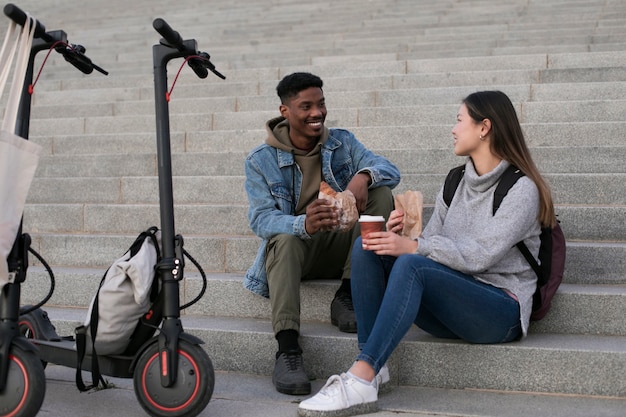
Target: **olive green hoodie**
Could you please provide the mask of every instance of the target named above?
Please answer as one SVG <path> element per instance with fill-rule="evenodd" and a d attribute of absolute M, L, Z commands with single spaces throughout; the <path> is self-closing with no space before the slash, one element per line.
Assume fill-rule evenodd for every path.
<path fill-rule="evenodd" d="M 315 147 L 309 152 L 303 151 L 294 147 L 289 136 L 289 125 L 288 120 L 281 116 L 268 121 L 266 125 L 268 136 L 265 142 L 268 145 L 291 153 L 294 157 L 295 161 L 301 172 L 303 180 L 300 194 L 300 198 L 296 205 L 296 215 L 304 214 L 308 205 L 317 198 L 322 179 L 321 166 L 321 155 L 320 150 L 322 145 L 328 138 L 329 132 L 326 126 Z"/>

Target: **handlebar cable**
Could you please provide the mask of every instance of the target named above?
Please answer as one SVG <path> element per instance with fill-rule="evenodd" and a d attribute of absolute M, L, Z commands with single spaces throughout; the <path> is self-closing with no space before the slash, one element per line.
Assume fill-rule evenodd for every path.
<path fill-rule="evenodd" d="M 68 44 L 62 41 L 55 41 L 51 46 L 48 51 L 48 52 L 45 57 L 34 81 L 29 85 L 28 90 L 28 94 L 32 95 L 34 91 L 34 88 L 48 59 L 52 51 L 57 45 L 61 44 L 65 46 L 70 46 Z"/>
<path fill-rule="evenodd" d="M 197 59 L 206 60 L 206 59 L 198 55 L 191 55 L 185 58 L 185 59 L 179 68 L 170 88 L 169 92 L 166 92 L 166 100 L 169 104 L 171 96 L 175 85 L 184 65 L 190 60 L 193 59 Z"/>
<path fill-rule="evenodd" d="M 55 41 L 50 47 L 44 59 L 35 79 L 32 84 L 30 84 L 28 88 L 28 92 L 31 96 L 34 92 L 34 88 L 52 51 L 52 50 L 56 50 L 63 55 L 64 53 L 56 48 L 60 46 L 63 46 L 65 50 L 69 50 L 74 53 L 78 55 L 83 54 L 75 45 L 69 44 L 63 41 Z M 95 65 L 96 64 L 91 63 L 89 64 L 99 71 L 105 75 L 109 74 Z"/>

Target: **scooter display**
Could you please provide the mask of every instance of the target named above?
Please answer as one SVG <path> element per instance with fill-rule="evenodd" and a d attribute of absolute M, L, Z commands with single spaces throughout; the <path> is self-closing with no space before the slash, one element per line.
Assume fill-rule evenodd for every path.
<path fill-rule="evenodd" d="M 1 312 L 7 316 L 6 322 L 10 324 L 15 346 L 28 353 L 23 361 L 32 362 L 33 371 L 14 377 L 11 386 L 20 385 L 26 386 L 39 385 L 45 390 L 43 368 L 48 362 L 77 369 L 77 375 L 82 371 L 91 371 L 93 375 L 132 378 L 136 397 L 143 409 L 151 416 L 196 416 L 206 407 L 212 396 L 214 385 L 214 372 L 211 360 L 201 346 L 202 340 L 184 331 L 180 316 L 181 310 L 198 300 L 206 290 L 206 277 L 200 266 L 183 250 L 183 237 L 175 234 L 169 118 L 169 95 L 167 88 L 167 63 L 175 58 L 183 58 L 200 78 L 206 78 L 209 70 L 221 78 L 226 78 L 216 70 L 208 54 L 197 50 L 195 39 L 185 40 L 161 18 L 153 21 L 153 28 L 163 37 L 153 49 L 157 152 L 161 233 L 161 259 L 154 268 L 161 287 L 157 301 L 143 319 L 148 330 L 137 336 L 139 340 L 132 341 L 139 347 L 131 354 L 113 355 L 97 355 L 97 361 L 90 360 L 88 353 L 84 361 L 77 361 L 78 353 L 73 339 L 58 336 L 45 311 L 41 309 L 42 303 L 21 311 L 18 322 L 19 288 L 3 295 Z M 194 301 L 181 307 L 179 301 L 179 283 L 184 277 L 184 256 L 191 259 L 200 272 L 204 282 L 201 292 Z M 24 280 L 26 275 L 28 235 L 21 236 L 22 243 L 16 244 Z M 0 415 L 33 415 L 25 412 L 21 414 L 1 413 Z M 51 291 L 54 286 L 54 279 L 51 273 Z M 80 63 L 87 62 L 81 54 Z M 25 369 L 17 363 L 16 368 Z M 5 399 L 0 395 L 1 405 Z M 7 391 L 7 397 L 13 396 Z"/>

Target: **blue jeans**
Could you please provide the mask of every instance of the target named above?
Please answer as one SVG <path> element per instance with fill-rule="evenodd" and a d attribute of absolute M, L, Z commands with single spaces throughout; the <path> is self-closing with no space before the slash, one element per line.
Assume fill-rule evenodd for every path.
<path fill-rule="evenodd" d="M 380 256 L 371 251 L 362 250 L 360 236 L 353 246 L 351 285 L 357 324 L 359 351 L 358 359 L 368 363 L 378 372 L 413 324 L 437 337 L 460 339 L 473 343 L 503 343 L 518 339 L 521 335 L 519 303 L 502 290 L 478 281 L 471 276 L 452 269 L 420 255 L 411 254 L 398 257 Z"/>

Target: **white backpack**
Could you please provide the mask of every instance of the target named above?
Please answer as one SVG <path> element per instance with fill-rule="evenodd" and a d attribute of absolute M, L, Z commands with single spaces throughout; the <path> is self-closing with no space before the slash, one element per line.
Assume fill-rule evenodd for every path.
<path fill-rule="evenodd" d="M 102 278 L 98 291 L 92 299 L 84 325 L 76 327 L 76 343 L 78 358 L 78 371 L 81 367 L 85 354 L 92 355 L 92 369 L 94 360 L 97 361 L 97 355 L 110 355 L 123 354 L 126 350 L 142 316 L 147 313 L 158 292 L 158 280 L 155 280 L 155 267 L 161 258 L 159 247 L 160 233 L 156 227 L 152 227 L 146 231 L 141 233 L 125 254 L 111 265 Z"/>

